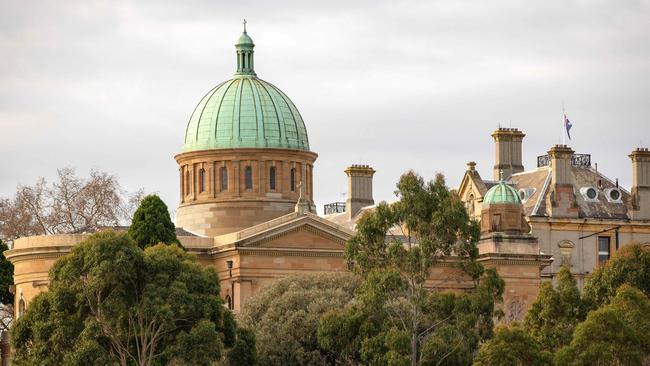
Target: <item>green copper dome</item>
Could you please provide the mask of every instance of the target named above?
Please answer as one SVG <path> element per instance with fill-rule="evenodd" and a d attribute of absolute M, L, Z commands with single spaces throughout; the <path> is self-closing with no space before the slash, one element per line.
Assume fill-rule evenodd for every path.
<path fill-rule="evenodd" d="M 483 207 L 486 207 L 491 204 L 521 204 L 520 198 L 517 192 L 514 188 L 507 184 L 503 181 L 500 181 L 499 183 L 488 190 L 484 197 L 483 202 Z"/>
<path fill-rule="evenodd" d="M 254 44 L 244 28 L 244 32 L 237 42 L 237 71 L 234 78 L 217 85 L 201 99 L 191 116 L 186 129 L 183 152 L 212 149 L 241 148 L 278 148 L 304 150 L 309 151 L 308 137 L 303 119 L 292 101 L 279 89 L 273 85 L 256 77 L 254 70 L 253 53 Z"/>

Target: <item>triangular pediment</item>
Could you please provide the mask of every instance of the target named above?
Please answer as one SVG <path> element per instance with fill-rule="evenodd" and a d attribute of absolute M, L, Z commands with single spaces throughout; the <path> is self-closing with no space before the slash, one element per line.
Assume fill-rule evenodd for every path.
<path fill-rule="evenodd" d="M 343 250 L 345 243 L 353 234 L 350 230 L 310 213 L 303 214 L 293 213 L 238 232 L 221 236 L 215 238 L 215 244 L 219 247 L 235 247 L 268 248 L 306 250 Z"/>
<path fill-rule="evenodd" d="M 464 176 L 458 189 L 458 194 L 461 199 L 465 201 L 471 194 L 475 199 L 482 198 L 487 191 L 485 184 L 480 176 L 477 171 L 467 170 Z"/>

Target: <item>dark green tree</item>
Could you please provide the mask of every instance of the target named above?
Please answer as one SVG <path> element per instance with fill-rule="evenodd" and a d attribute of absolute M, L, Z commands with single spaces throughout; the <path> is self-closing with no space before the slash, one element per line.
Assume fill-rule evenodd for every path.
<path fill-rule="evenodd" d="M 152 194 L 145 197 L 141 202 L 139 207 L 135 212 L 128 232 L 131 237 L 142 249 L 159 243 L 172 244 L 180 244 L 176 236 L 175 227 L 170 217 L 166 204 L 156 195 Z"/>
<path fill-rule="evenodd" d="M 50 272 L 50 287 L 48 292 L 38 295 L 12 329 L 12 344 L 16 351 L 15 365 L 116 365 L 157 365 L 178 364 L 209 365 L 223 356 L 224 341 L 235 342 L 234 328 L 219 296 L 219 284 L 216 272 L 197 263 L 195 257 L 176 246 L 157 245 L 142 251 L 128 235 L 107 231 L 94 235 L 73 248 L 71 253 L 57 261 Z"/>
<path fill-rule="evenodd" d="M 358 277 L 349 273 L 296 275 L 273 281 L 250 299 L 239 316 L 242 326 L 254 330 L 256 337 L 257 356 L 260 365 L 326 365 L 332 356 L 317 344 L 317 330 L 321 316 L 328 311 L 344 307 L 352 298 L 358 283 Z"/>
<path fill-rule="evenodd" d="M 429 290 L 425 283 L 433 266 L 451 254 L 463 259 L 461 267 L 478 283 L 483 269 L 475 260 L 478 253 L 476 245 L 479 235 L 478 225 L 470 220 L 460 199 L 446 188 L 443 175 L 438 175 L 435 181 L 426 182 L 414 172 L 408 172 L 399 179 L 396 193 L 400 200 L 392 204 L 380 203 L 373 212 L 365 214 L 357 223 L 357 234 L 346 243 L 345 256 L 350 268 L 362 278 L 362 283 L 356 293 L 355 300 L 343 309 L 329 312 L 322 318 L 318 336 L 320 345 L 346 362 L 383 365 L 394 364 L 454 364 L 456 355 L 467 352 L 477 345 L 479 340 L 491 333 L 495 301 L 499 301 L 503 290 L 503 282 L 493 270 L 488 276 L 495 281 L 486 280 L 486 289 L 479 290 L 475 300 L 461 295 L 435 293 Z"/>
<path fill-rule="evenodd" d="M 538 343 L 544 349 L 553 351 L 569 343 L 576 325 L 585 319 L 588 309 L 582 300 L 574 277 L 566 267 L 562 267 L 558 275 L 556 290 L 550 283 L 542 284 L 539 294 L 526 316 L 523 325 L 525 329 Z"/>
<path fill-rule="evenodd" d="M 617 290 L 616 295 L 609 304 L 589 313 L 586 320 L 578 325 L 575 330 L 570 344 L 560 349 L 555 356 L 555 364 L 560 365 L 574 365 L 578 366 L 597 365 L 641 365 L 644 359 L 650 352 L 647 335 L 650 330 L 650 319 L 648 315 L 650 311 L 650 299 L 639 290 L 628 285 L 623 285 Z"/>
<path fill-rule="evenodd" d="M 227 355 L 227 361 L 229 366 L 253 366 L 257 365 L 256 345 L 256 339 L 255 334 L 252 330 L 244 328 L 237 328 L 237 337 L 234 345 Z"/>
<path fill-rule="evenodd" d="M 0 239 L 0 303 L 6 305 L 12 305 L 14 301 L 14 296 L 9 290 L 13 283 L 13 264 L 7 260 L 3 253 L 10 248 Z"/>
<path fill-rule="evenodd" d="M 506 326 L 500 326 L 496 328 L 494 337 L 482 344 L 473 364 L 475 366 L 520 366 L 524 365 L 531 366 L 549 366 L 553 364 L 553 358 L 550 352 L 542 350 L 538 343 L 523 328 L 516 324 Z"/>
<path fill-rule="evenodd" d="M 584 292 L 586 298 L 598 306 L 607 303 L 611 298 L 615 296 L 617 288 L 625 283 L 629 284 L 639 289 L 648 296 L 650 296 L 650 247 L 638 244 L 630 244 L 622 247 L 604 266 L 597 269 L 585 285 Z"/>

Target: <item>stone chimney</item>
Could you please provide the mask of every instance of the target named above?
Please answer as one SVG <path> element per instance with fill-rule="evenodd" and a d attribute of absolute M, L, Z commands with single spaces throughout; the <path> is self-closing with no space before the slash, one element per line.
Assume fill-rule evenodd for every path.
<path fill-rule="evenodd" d="M 346 201 L 346 213 L 349 219 L 353 218 L 363 207 L 374 205 L 374 202 L 372 190 L 372 182 L 375 171 L 374 169 L 367 165 L 353 165 L 344 170 L 348 177 L 348 197 Z"/>
<path fill-rule="evenodd" d="M 632 161 L 632 181 L 630 207 L 630 218 L 633 220 L 650 220 L 650 152 L 648 148 L 636 148 L 629 156 Z"/>
<path fill-rule="evenodd" d="M 503 171 L 504 179 L 508 179 L 513 174 L 524 171 L 522 160 L 522 141 L 525 134 L 516 128 L 500 128 L 491 134 L 495 142 L 496 153 L 495 164 L 493 170 L 493 179 L 498 182 L 501 178 L 500 172 Z"/>
<path fill-rule="evenodd" d="M 551 180 L 549 190 L 550 193 L 547 198 L 547 211 L 550 217 L 558 217 L 577 218 L 579 213 L 574 193 L 572 166 L 572 158 L 574 151 L 566 145 L 554 145 L 548 152 L 550 160 L 551 172 Z"/>

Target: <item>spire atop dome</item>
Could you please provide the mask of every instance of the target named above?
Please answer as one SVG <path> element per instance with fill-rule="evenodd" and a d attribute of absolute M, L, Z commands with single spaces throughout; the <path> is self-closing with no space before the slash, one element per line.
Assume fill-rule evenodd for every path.
<path fill-rule="evenodd" d="M 243 23 L 243 32 L 235 44 L 237 56 L 237 71 L 235 75 L 241 75 L 256 76 L 254 69 L 254 64 L 253 51 L 254 45 L 253 41 L 247 33 L 246 26 L 247 22 L 244 18 Z"/>

